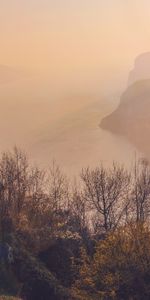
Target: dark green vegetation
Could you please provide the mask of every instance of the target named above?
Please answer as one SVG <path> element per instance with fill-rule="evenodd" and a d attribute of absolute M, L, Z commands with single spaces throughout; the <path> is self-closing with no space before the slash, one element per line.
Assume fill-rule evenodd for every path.
<path fill-rule="evenodd" d="M 0 166 L 0 245 L 7 245 L 13 249 L 13 261 L 10 262 L 7 258 L 0 256 L 0 299 L 14 299 L 12 297 L 29 300 L 78 300 L 117 299 L 121 300 L 150 299 L 150 232 L 149 228 L 150 214 L 150 168 L 148 162 L 144 160 L 136 163 L 130 172 L 115 163 L 110 170 L 101 165 L 95 169 L 85 169 L 81 171 L 79 183 L 70 183 L 54 162 L 50 169 L 46 172 L 30 166 L 25 154 L 19 150 L 15 148 L 13 152 L 1 154 Z"/>

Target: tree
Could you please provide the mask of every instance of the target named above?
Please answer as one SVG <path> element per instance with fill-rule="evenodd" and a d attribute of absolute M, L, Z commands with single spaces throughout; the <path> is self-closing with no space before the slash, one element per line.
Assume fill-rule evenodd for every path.
<path fill-rule="evenodd" d="M 3 153 L 0 162 L 0 180 L 1 184 L 0 197 L 0 219 L 2 222 L 5 217 L 8 218 L 8 217 L 12 218 L 15 223 L 18 224 L 20 216 L 25 204 L 27 191 L 28 187 L 28 163 L 26 155 L 18 149 L 14 147 L 14 151 L 11 153 L 12 152 Z"/>
<path fill-rule="evenodd" d="M 79 185 L 74 184 L 72 191 L 71 197 L 71 201 L 68 203 L 70 204 L 69 209 L 69 214 L 70 224 L 72 227 L 73 231 L 77 232 L 83 237 L 85 237 L 87 235 L 89 226 L 87 210 L 86 202 L 84 197 L 83 196 L 82 191 L 79 186 Z"/>
<path fill-rule="evenodd" d="M 149 268 L 150 260 L 150 233 L 146 224 L 135 223 L 121 227 L 114 232 L 111 232 L 103 241 L 99 241 L 97 244 L 95 253 L 93 257 L 88 256 L 84 249 L 82 254 L 78 273 L 79 275 L 74 284 L 74 290 L 78 296 L 80 295 L 79 299 L 103 299 L 101 300 L 110 299 L 120 299 L 124 300 L 131 299 L 150 299 L 150 284 L 149 280 L 150 272 Z"/>
<path fill-rule="evenodd" d="M 48 186 L 49 202 L 49 203 L 54 211 L 57 212 L 62 209 L 66 208 L 67 204 L 68 206 L 69 192 L 69 186 L 67 178 L 63 173 L 54 160 L 52 164 L 52 165 L 49 169 L 47 182 Z"/>
<path fill-rule="evenodd" d="M 150 168 L 149 164 L 147 160 L 143 159 L 143 160 L 138 162 L 138 164 L 135 160 L 135 164 L 133 172 L 132 181 L 133 179 L 131 193 L 130 197 L 131 201 L 131 207 L 132 219 L 135 219 L 136 222 L 144 222 L 149 216 L 150 212 L 149 208 L 150 204 Z"/>
<path fill-rule="evenodd" d="M 113 164 L 113 167 L 110 169 L 105 169 L 102 165 L 95 169 L 91 170 L 88 168 L 82 170 L 81 176 L 84 186 L 84 197 L 89 206 L 89 208 L 93 210 L 99 217 L 98 221 L 99 223 L 99 227 L 106 232 L 117 227 L 123 218 L 125 210 L 127 203 L 128 193 L 128 189 L 130 181 L 130 177 L 128 173 L 124 169 L 124 168 L 117 165 L 118 164 Z"/>

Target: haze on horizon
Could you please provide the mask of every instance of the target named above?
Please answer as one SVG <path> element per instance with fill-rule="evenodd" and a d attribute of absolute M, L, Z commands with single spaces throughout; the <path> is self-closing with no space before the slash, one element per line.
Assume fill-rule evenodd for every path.
<path fill-rule="evenodd" d="M 0 6 L 0 30 L 1 44 L 0 67 L 0 101 L 1 107 L 0 118 L 1 148 L 9 147 L 12 143 L 19 143 L 24 146 L 28 140 L 30 150 L 37 147 L 43 156 L 48 157 L 50 151 L 67 164 L 68 156 L 66 150 L 72 153 L 69 157 L 70 161 L 76 153 L 76 159 L 84 162 L 84 152 L 87 152 L 85 163 L 89 161 L 88 157 L 92 157 L 95 150 L 98 154 L 101 145 L 102 156 L 97 154 L 97 159 L 104 159 L 107 154 L 106 148 L 112 143 L 117 144 L 113 146 L 114 158 L 122 156 L 121 152 L 125 147 L 124 161 L 130 152 L 130 144 L 125 146 L 124 141 L 114 142 L 114 138 L 101 132 L 98 126 L 101 118 L 106 114 L 112 111 L 117 104 L 120 95 L 127 84 L 129 72 L 133 67 L 135 57 L 142 53 L 150 50 L 150 4 L 148 0 L 141 1 L 137 0 L 130 1 L 110 0 L 75 0 L 33 0 L 27 1 L 12 0 L 2 0 Z M 4 76 L 1 70 L 7 66 Z M 60 147 L 64 155 L 60 155 Z M 119 153 L 116 151 L 120 147 Z M 76 164 L 75 160 L 71 164 Z"/>
<path fill-rule="evenodd" d="M 16 0 L 10 1 L 8 0 L 2 1 L 0 7 L 1 59 L 0 64 L 23 68 L 37 72 L 47 72 L 57 78 L 67 78 L 79 76 L 79 79 L 89 79 L 98 83 L 102 80 L 106 80 L 110 81 L 114 76 L 119 85 L 125 79 L 132 65 L 134 60 L 137 55 L 150 49 L 150 4 L 148 0 L 141 1 L 139 0 L 128 1 L 112 0 L 81 0 L 38 0 L 22 1 Z M 119 80 L 120 74 L 122 78 Z"/>

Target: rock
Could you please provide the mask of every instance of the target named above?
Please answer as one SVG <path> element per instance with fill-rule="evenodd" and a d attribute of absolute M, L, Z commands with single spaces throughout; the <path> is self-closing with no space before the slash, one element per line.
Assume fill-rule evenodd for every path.
<path fill-rule="evenodd" d="M 141 80 L 136 82 L 127 88 L 127 89 L 123 94 L 121 98 L 120 103 L 118 107 L 114 112 L 107 116 L 103 119 L 100 125 L 102 129 L 108 130 L 116 134 L 122 135 L 128 138 L 128 140 L 132 143 L 144 154 L 150 159 L 150 138 L 149 140 L 150 134 L 150 79 L 146 80 Z"/>
<path fill-rule="evenodd" d="M 139 55 L 135 60 L 134 67 L 132 71 L 131 71 L 129 75 L 128 84 L 129 86 L 136 82 L 137 81 L 145 79 L 150 79 L 150 52 L 149 52 Z"/>

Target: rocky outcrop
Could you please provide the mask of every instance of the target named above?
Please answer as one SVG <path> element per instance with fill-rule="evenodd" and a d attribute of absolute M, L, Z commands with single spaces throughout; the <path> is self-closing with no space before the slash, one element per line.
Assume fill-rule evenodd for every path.
<path fill-rule="evenodd" d="M 114 133 L 126 136 L 140 151 L 144 153 L 150 158 L 150 79 L 146 80 L 140 80 L 129 86 L 122 96 L 118 108 L 111 114 L 103 119 L 100 125 L 102 129 L 108 130 Z"/>
<path fill-rule="evenodd" d="M 146 52 L 138 56 L 135 60 L 133 69 L 129 74 L 128 83 L 128 87 L 137 81 L 141 80 L 150 79 L 150 52 Z"/>

